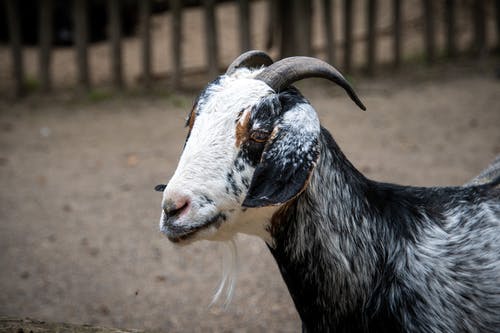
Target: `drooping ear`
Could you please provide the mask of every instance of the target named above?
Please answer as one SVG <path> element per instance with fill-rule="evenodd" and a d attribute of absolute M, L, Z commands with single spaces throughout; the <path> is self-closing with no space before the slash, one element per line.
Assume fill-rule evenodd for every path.
<path fill-rule="evenodd" d="M 282 115 L 264 149 L 260 162 L 256 168 L 246 197 L 242 205 L 246 207 L 260 207 L 285 203 L 300 194 L 306 187 L 319 155 L 319 141 L 320 125 L 315 110 L 306 102 L 296 104 Z"/>

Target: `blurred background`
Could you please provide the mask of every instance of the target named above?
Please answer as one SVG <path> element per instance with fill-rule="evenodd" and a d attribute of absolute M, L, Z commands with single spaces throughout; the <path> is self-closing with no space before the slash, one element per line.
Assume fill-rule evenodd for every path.
<path fill-rule="evenodd" d="M 178 249 L 158 233 L 161 195 L 152 190 L 157 183 L 166 183 L 173 173 L 186 135 L 184 120 L 198 91 L 219 74 L 244 50 L 264 49 L 275 59 L 293 55 L 308 55 L 324 59 L 340 69 L 353 84 L 369 111 L 361 113 L 337 86 L 315 79 L 297 84 L 353 164 L 371 179 L 414 185 L 460 185 L 475 175 L 500 153 L 500 0 L 291 0 L 217 1 L 213 0 L 0 0 L 0 316 L 167 332 L 300 332 L 300 321 L 273 259 L 262 240 L 244 236 L 239 237 L 240 268 L 235 297 L 228 310 L 208 307 L 221 275 L 221 254 L 216 243 L 202 242 Z M 9 331 L 0 321 L 0 330 Z"/>

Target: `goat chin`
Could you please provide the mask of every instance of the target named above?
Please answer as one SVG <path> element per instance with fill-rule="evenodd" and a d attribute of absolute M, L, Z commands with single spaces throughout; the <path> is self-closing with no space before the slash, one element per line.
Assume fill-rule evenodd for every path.
<path fill-rule="evenodd" d="M 222 276 L 218 287 L 213 297 L 209 307 L 215 307 L 220 302 L 222 302 L 221 306 L 224 311 L 228 309 L 233 297 L 236 283 L 239 263 L 236 241 L 234 237 L 228 241 L 219 243 L 219 249 L 222 255 Z"/>

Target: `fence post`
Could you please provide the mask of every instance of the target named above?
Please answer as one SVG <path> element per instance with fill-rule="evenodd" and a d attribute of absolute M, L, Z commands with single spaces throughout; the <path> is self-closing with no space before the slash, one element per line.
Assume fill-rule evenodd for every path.
<path fill-rule="evenodd" d="M 151 72 L 151 25 L 150 17 L 151 11 L 151 4 L 150 0 L 140 0 L 139 3 L 140 22 L 141 28 L 142 52 L 142 57 L 143 83 L 145 88 L 149 88 L 151 85 L 151 81 L 152 77 Z"/>
<path fill-rule="evenodd" d="M 353 4 L 354 0 L 344 0 L 344 72 L 351 72 L 352 62 L 352 52 L 353 46 L 352 42 L 353 32 Z"/>
<path fill-rule="evenodd" d="M 313 56 L 313 23 L 312 25 L 313 19 L 313 12 L 314 10 L 313 5 L 313 1 L 304 0 L 306 1 L 302 1 L 302 7 L 305 13 L 307 14 L 305 22 L 306 22 L 305 30 L 305 34 L 307 38 L 307 42 L 306 47 L 307 55 L 312 56 Z"/>
<path fill-rule="evenodd" d="M 435 59 L 435 31 L 434 8 L 432 0 L 423 0 L 423 4 L 425 24 L 425 30 L 424 34 L 426 53 L 427 63 L 430 64 L 434 63 Z"/>
<path fill-rule="evenodd" d="M 294 31 L 295 45 L 295 52 L 299 55 L 303 55 L 310 56 L 312 53 L 312 46 L 311 35 L 312 29 L 311 25 L 312 5 L 311 1 L 305 0 L 295 0 L 290 2 L 290 4 L 293 8 L 292 9 L 293 20 L 295 24 L 293 24 Z"/>
<path fill-rule="evenodd" d="M 279 30 L 280 14 L 279 9 L 280 5 L 279 0 L 268 0 L 267 10 L 269 16 L 267 20 L 267 25 L 264 36 L 266 36 L 265 45 L 265 49 L 268 50 L 272 48 L 275 45 L 276 39 L 279 39 L 278 34 L 279 34 Z"/>
<path fill-rule="evenodd" d="M 473 5 L 474 25 L 474 42 L 473 49 L 477 56 L 480 57 L 484 55 L 487 51 L 486 44 L 486 21 L 485 0 L 475 0 Z"/>
<path fill-rule="evenodd" d="M 39 25 L 39 73 L 42 91 L 46 92 L 51 89 L 51 78 L 50 74 L 51 64 L 51 52 L 53 24 L 52 18 L 53 18 L 53 0 L 40 0 Z"/>
<path fill-rule="evenodd" d="M 446 35 L 446 55 L 449 57 L 455 57 L 457 49 L 456 48 L 455 30 L 456 30 L 455 24 L 456 22 L 456 4 L 455 0 L 445 0 L 445 13 Z"/>
<path fill-rule="evenodd" d="M 495 12 L 496 24 L 497 40 L 497 44 L 496 46 L 499 52 L 500 52 L 500 0 L 496 0 L 495 3 Z"/>
<path fill-rule="evenodd" d="M 109 32 L 111 52 L 111 68 L 113 79 L 114 85 L 118 88 L 123 88 L 122 54 L 122 48 L 121 44 L 122 34 L 121 28 L 122 28 L 121 0 L 108 0 L 109 20 Z"/>
<path fill-rule="evenodd" d="M 335 63 L 335 43 L 333 26 L 334 18 L 334 13 L 332 13 L 332 0 L 322 0 L 323 8 L 323 14 L 326 44 L 327 61 L 331 64 Z"/>
<path fill-rule="evenodd" d="M 279 47 L 280 52 L 279 57 L 283 58 L 296 55 L 296 50 L 297 48 L 296 43 L 294 23 L 293 19 L 294 15 L 293 6 L 291 6 L 292 2 L 284 0 L 278 0 L 277 20 L 278 18 L 279 40 L 280 44 Z"/>
<path fill-rule="evenodd" d="M 22 46 L 21 35 L 21 29 L 19 13 L 18 1 L 14 0 L 6 0 L 7 22 L 10 39 L 13 68 L 13 73 L 15 81 L 15 89 L 14 93 L 16 97 L 22 97 L 25 93 L 25 86 L 24 75 Z"/>
<path fill-rule="evenodd" d="M 240 28 L 239 27 L 240 37 L 240 47 L 242 53 L 251 49 L 251 35 L 250 30 L 251 32 L 250 23 L 250 9 L 249 0 L 240 0 L 238 1 Z"/>
<path fill-rule="evenodd" d="M 377 0 L 368 0 L 367 22 L 368 32 L 368 36 L 367 55 L 367 74 L 373 76 L 375 72 L 376 58 L 376 39 L 377 37 L 376 32 L 377 12 L 378 8 L 378 4 Z"/>
<path fill-rule="evenodd" d="M 172 42 L 171 46 L 172 56 L 173 61 L 172 64 L 172 85 L 175 90 L 179 89 L 181 85 L 182 61 L 182 0 L 170 0 L 171 8 L 172 30 Z"/>
<path fill-rule="evenodd" d="M 210 79 L 215 78 L 218 74 L 218 44 L 216 23 L 215 14 L 215 0 L 204 0 L 205 27 L 206 35 L 206 49 L 208 61 L 208 72 Z"/>
<path fill-rule="evenodd" d="M 393 0 L 393 24 L 394 30 L 393 41 L 394 65 L 397 69 L 401 64 L 402 44 L 402 37 L 402 22 L 401 11 L 402 13 L 401 6 L 401 0 Z"/>
<path fill-rule="evenodd" d="M 88 55 L 87 51 L 88 43 L 88 32 L 87 9 L 87 0 L 74 0 L 74 26 L 75 36 L 76 58 L 78 73 L 78 81 L 83 89 L 88 90 L 90 85 L 88 66 Z"/>
<path fill-rule="evenodd" d="M 292 34 L 294 39 L 294 49 L 293 51 L 294 55 L 299 55 L 303 56 L 307 54 L 305 42 L 305 33 L 304 29 L 306 25 L 305 14 L 302 8 L 301 3 L 302 0 L 291 0 L 288 5 L 291 7 L 292 15 L 292 20 L 293 22 L 292 27 L 293 31 L 287 31 Z"/>

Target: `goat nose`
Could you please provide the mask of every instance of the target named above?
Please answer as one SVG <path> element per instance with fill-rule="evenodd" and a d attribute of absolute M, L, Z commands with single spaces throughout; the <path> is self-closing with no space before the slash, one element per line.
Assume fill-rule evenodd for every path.
<path fill-rule="evenodd" d="M 190 202 L 188 198 L 182 197 L 183 198 L 178 198 L 175 200 L 170 199 L 166 199 L 163 204 L 163 210 L 166 218 L 170 218 L 174 217 L 179 216 L 184 212 L 187 211 L 190 204 Z"/>

